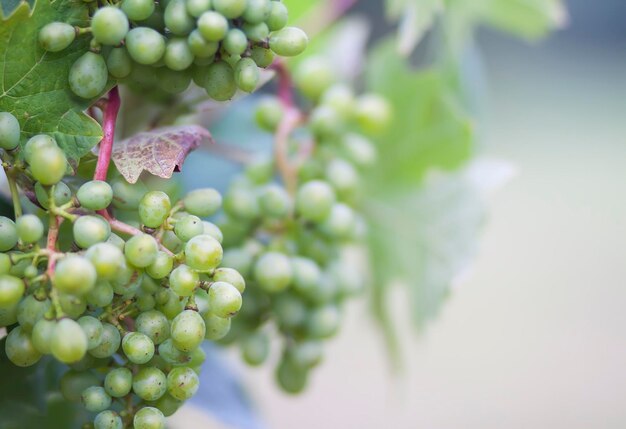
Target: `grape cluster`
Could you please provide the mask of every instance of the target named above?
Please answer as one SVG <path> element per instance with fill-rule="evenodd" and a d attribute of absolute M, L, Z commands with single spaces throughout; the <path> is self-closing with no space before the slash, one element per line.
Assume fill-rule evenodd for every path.
<path fill-rule="evenodd" d="M 68 400 L 82 401 L 86 410 L 94 414 L 93 429 L 161 429 L 165 427 L 164 417 L 170 415 L 198 390 L 198 373 L 205 356 L 200 344 L 206 339 L 217 340 L 228 333 L 232 317 L 241 309 L 245 280 L 235 269 L 221 267 L 223 234 L 215 224 L 200 219 L 215 213 L 221 206 L 222 196 L 212 188 L 194 190 L 176 202 L 162 191 L 149 189 L 145 183 L 129 184 L 121 176 L 109 182 L 93 180 L 74 186 L 77 180 L 67 180 L 77 191 L 63 181 L 68 167 L 66 157 L 53 138 L 47 135 L 36 135 L 19 149 L 20 129 L 18 121 L 9 113 L 0 113 L 0 146 L 4 163 L 10 165 L 9 176 L 20 175 L 22 182 L 34 184 L 34 201 L 40 208 L 29 214 L 16 213 L 16 221 L 0 216 L 0 326 L 9 330 L 5 343 L 6 355 L 14 364 L 23 367 L 34 365 L 46 354 L 71 367 L 61 380 L 61 391 Z M 113 213 L 136 219 L 125 223 L 113 217 Z"/>
<path fill-rule="evenodd" d="M 252 92 L 259 84 L 259 68 L 267 68 L 273 61 L 275 55 L 296 56 L 304 50 L 308 41 L 306 34 L 297 27 L 287 27 L 288 13 L 286 5 L 276 0 L 144 0 L 114 0 L 93 12 L 89 28 L 79 28 L 63 22 L 53 22 L 46 25 L 39 32 L 39 43 L 46 51 L 59 52 L 70 46 L 77 36 L 92 35 L 90 49 L 74 62 L 69 72 L 70 89 L 79 97 L 90 99 L 102 94 L 110 78 L 141 88 L 159 88 L 168 93 L 179 93 L 187 89 L 192 81 L 204 89 L 213 100 L 222 101 L 231 99 L 237 90 Z"/>
<path fill-rule="evenodd" d="M 357 267 L 358 246 L 368 230 L 359 210 L 362 170 L 375 167 L 378 151 L 368 135 L 376 135 L 388 125 L 391 115 L 387 101 L 375 94 L 356 96 L 348 85 L 334 81 L 332 72 L 325 62 L 316 57 L 304 61 L 295 74 L 297 86 L 305 97 L 303 111 L 278 98 L 265 98 L 259 103 L 256 118 L 260 127 L 276 134 L 275 159 L 252 163 L 232 185 L 224 199 L 223 217 L 218 224 L 226 233 L 224 262 L 240 271 L 249 282 L 245 304 L 230 333 L 223 342 L 239 344 L 245 361 L 252 365 L 261 365 L 270 355 L 270 332 L 277 330 L 282 341 L 282 354 L 275 371 L 278 383 L 287 393 L 297 393 L 305 387 L 310 370 L 319 363 L 323 355 L 323 342 L 337 333 L 340 327 L 344 302 L 362 290 L 366 279 Z M 288 140 L 283 142 L 285 122 L 295 114 L 301 118 L 291 127 Z M 285 161 L 292 171 L 286 171 Z"/>

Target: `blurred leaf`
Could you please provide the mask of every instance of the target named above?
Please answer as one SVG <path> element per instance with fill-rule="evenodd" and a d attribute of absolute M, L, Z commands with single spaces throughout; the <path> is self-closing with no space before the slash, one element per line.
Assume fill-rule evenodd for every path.
<path fill-rule="evenodd" d="M 302 18 L 309 13 L 317 8 L 321 4 L 325 3 L 327 0 L 309 0 L 305 1 L 299 0 L 283 0 L 283 2 L 287 8 L 289 12 L 289 25 L 291 25 Z"/>
<path fill-rule="evenodd" d="M 211 135 L 206 129 L 195 125 L 186 125 L 182 126 L 158 128 L 150 131 L 138 133 L 134 136 L 120 142 L 115 143 L 112 154 L 112 158 L 118 170 L 129 183 L 135 183 L 141 174 L 145 170 L 154 175 L 163 178 L 170 178 L 174 171 L 179 171 L 189 152 L 197 148 L 203 140 L 211 140 Z"/>
<path fill-rule="evenodd" d="M 433 24 L 436 16 L 443 8 L 442 0 L 387 0 L 387 12 L 388 16 L 400 22 L 398 33 L 398 51 L 404 55 L 410 54 Z"/>

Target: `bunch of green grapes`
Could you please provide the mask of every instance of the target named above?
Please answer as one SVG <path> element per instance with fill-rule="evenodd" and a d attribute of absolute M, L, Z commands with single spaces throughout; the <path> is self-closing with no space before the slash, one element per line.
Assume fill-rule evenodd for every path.
<path fill-rule="evenodd" d="M 224 200 L 223 218 L 218 224 L 226 234 L 224 261 L 242 273 L 248 282 L 245 305 L 224 342 L 239 344 L 245 361 L 252 365 L 261 365 L 269 356 L 272 331 L 278 331 L 282 352 L 276 370 L 278 384 L 288 393 L 297 393 L 305 387 L 310 370 L 322 360 L 324 341 L 337 333 L 341 325 L 343 303 L 363 289 L 366 279 L 355 260 L 360 243 L 368 231 L 359 209 L 361 187 L 360 178 L 364 169 L 375 168 L 377 149 L 369 137 L 377 135 L 390 122 L 391 112 L 387 101 L 375 94 L 356 96 L 348 85 L 334 82 L 332 70 L 321 60 L 312 57 L 303 63 L 294 75 L 306 108 L 300 109 L 274 97 L 264 99 L 259 105 L 256 117 L 261 128 L 276 134 L 275 160 L 253 163 L 232 185 Z"/>
<path fill-rule="evenodd" d="M 144 88 L 158 87 L 167 93 L 179 93 L 187 89 L 192 81 L 204 89 L 213 100 L 223 101 L 231 99 L 238 89 L 251 93 L 259 83 L 259 68 L 267 68 L 274 60 L 274 56 L 296 56 L 304 50 L 308 41 L 306 34 L 298 28 L 287 27 L 288 11 L 282 2 L 273 0 L 137 0 L 114 0 L 95 10 L 88 28 L 78 28 L 63 22 L 51 22 L 40 30 L 39 39 L 41 45 L 46 51 L 59 52 L 71 45 L 75 38 L 91 36 L 90 50 L 76 60 L 69 72 L 69 83 L 73 92 L 81 98 L 92 99 L 103 92 L 110 78 Z"/>
<path fill-rule="evenodd" d="M 205 356 L 200 344 L 206 339 L 215 340 L 227 335 L 232 318 L 241 308 L 245 281 L 236 270 L 222 267 L 222 234 L 218 226 L 200 219 L 216 213 L 223 200 L 216 190 L 208 188 L 193 191 L 176 202 L 162 191 L 148 190 L 143 183 L 130 185 L 120 177 L 110 183 L 93 180 L 75 186 L 76 192 L 66 183 L 76 183 L 77 179 L 64 181 L 68 165 L 66 157 L 53 138 L 47 135 L 36 135 L 20 147 L 20 126 L 15 117 L 3 111 L 0 115 L 0 146 L 5 167 L 12 179 L 17 176 L 34 187 L 38 209 L 27 215 L 16 210 L 16 220 L 0 216 L 0 327 L 6 327 L 5 351 L 10 361 L 21 367 L 33 366 L 46 354 L 71 367 L 62 379 L 60 388 L 66 399 L 81 401 L 86 409 L 94 414 L 93 429 L 161 429 L 165 427 L 164 417 L 170 415 L 198 390 L 198 373 Z M 132 226 L 112 216 L 133 213 L 136 220 Z"/>

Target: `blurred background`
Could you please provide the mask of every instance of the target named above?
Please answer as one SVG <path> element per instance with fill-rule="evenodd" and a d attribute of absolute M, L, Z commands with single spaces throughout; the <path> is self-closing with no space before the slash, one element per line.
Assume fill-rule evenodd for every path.
<path fill-rule="evenodd" d="M 265 426 L 276 429 L 350 428 L 373 429 L 388 427 L 402 429 L 626 428 L 626 347 L 623 342 L 626 329 L 626 263 L 626 144 L 626 109 L 626 3 L 620 0 L 568 0 L 568 25 L 537 44 L 524 43 L 484 29 L 477 39 L 481 67 L 485 130 L 481 130 L 483 156 L 509 161 L 517 174 L 490 200 L 489 214 L 476 257 L 471 267 L 457 283 L 439 317 L 418 336 L 412 329 L 404 289 L 395 290 L 391 306 L 400 330 L 402 368 L 393 371 L 385 344 L 364 302 L 352 306 L 341 334 L 329 347 L 325 360 L 302 395 L 290 397 L 276 389 L 271 368 L 250 369 L 229 358 L 228 363 L 240 375 Z M 189 407 L 172 421 L 177 428 L 223 427 Z M 356 11 L 380 17 L 378 2 L 362 0 Z"/>

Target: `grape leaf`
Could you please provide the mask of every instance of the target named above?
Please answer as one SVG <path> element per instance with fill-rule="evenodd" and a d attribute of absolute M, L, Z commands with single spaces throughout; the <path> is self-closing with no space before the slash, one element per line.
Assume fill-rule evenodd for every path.
<path fill-rule="evenodd" d="M 436 16 L 443 8 L 442 0 L 387 0 L 387 13 L 390 18 L 399 20 L 398 37 L 398 49 L 404 55 L 410 54 L 433 24 Z"/>
<path fill-rule="evenodd" d="M 56 53 L 45 52 L 38 44 L 38 30 L 49 22 L 61 21 L 80 26 L 88 26 L 88 6 L 80 0 L 36 0 L 32 11 L 27 2 L 22 2 L 11 15 L 0 22 L 0 111 L 10 111 L 19 121 L 23 131 L 21 145 L 33 134 L 46 133 L 54 137 L 70 160 L 77 160 L 90 151 L 102 138 L 102 130 L 98 123 L 82 112 L 95 100 L 83 100 L 74 95 L 69 88 L 68 77 L 69 70 L 74 61 L 88 49 L 89 41 L 87 37 L 80 37 L 66 50 Z M 113 86 L 110 81 L 108 87 Z"/>
<path fill-rule="evenodd" d="M 112 158 L 118 170 L 129 183 L 135 183 L 144 170 L 156 176 L 163 178 L 170 178 L 174 171 L 179 171 L 186 157 L 190 152 L 198 147 L 203 140 L 213 141 L 210 133 L 204 128 L 194 125 L 186 125 L 160 128 L 139 133 L 132 137 L 114 144 Z"/>

